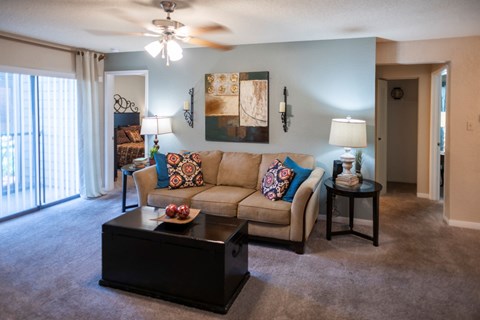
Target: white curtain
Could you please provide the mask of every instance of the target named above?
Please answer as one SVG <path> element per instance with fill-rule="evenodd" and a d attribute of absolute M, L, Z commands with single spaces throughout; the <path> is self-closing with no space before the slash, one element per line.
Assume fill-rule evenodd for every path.
<path fill-rule="evenodd" d="M 78 117 L 79 139 L 79 159 L 80 193 L 81 197 L 86 198 L 94 198 L 105 194 L 102 184 L 104 172 L 102 171 L 103 166 L 104 124 L 103 83 L 103 77 L 104 65 L 103 56 L 96 53 L 85 51 L 78 51 L 76 57 L 76 69 L 78 92 Z"/>

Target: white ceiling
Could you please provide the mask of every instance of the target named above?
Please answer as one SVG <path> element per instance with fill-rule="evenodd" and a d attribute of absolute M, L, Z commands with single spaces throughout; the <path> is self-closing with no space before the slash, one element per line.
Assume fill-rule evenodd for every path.
<path fill-rule="evenodd" d="M 192 26 L 199 26 L 211 23 L 219 23 L 229 28 L 230 32 L 209 34 L 205 39 L 231 45 L 333 39 L 375 37 L 396 41 L 417 40 L 480 35 L 480 0 L 214 0 L 177 0 L 178 7 L 172 15 L 173 19 Z M 137 36 L 111 35 L 115 33 L 144 32 L 153 19 L 163 19 L 167 16 L 158 6 L 159 0 L 0 0 L 0 32 L 10 33 L 74 47 L 85 48 L 102 52 L 121 51 L 141 51 L 145 45 L 152 41 L 152 38 Z"/>

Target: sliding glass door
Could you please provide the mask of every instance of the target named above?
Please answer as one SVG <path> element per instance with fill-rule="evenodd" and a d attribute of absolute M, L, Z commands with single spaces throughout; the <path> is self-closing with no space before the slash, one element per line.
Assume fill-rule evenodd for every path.
<path fill-rule="evenodd" d="M 71 79 L 46 77 L 0 72 L 0 144 L 1 160 L 0 177 L 2 181 L 2 191 L 0 197 L 0 220 L 11 215 L 42 207 L 62 200 L 78 194 L 77 129 L 76 118 L 76 81 Z"/>
<path fill-rule="evenodd" d="M 33 88 L 35 87 L 35 78 L 27 75 L 0 73 L 0 139 L 1 162 L 0 175 L 2 179 L 2 190 L 0 208 L 0 218 L 6 215 L 26 210 L 35 207 L 38 201 L 36 158 L 36 127 L 34 103 L 36 99 Z"/>

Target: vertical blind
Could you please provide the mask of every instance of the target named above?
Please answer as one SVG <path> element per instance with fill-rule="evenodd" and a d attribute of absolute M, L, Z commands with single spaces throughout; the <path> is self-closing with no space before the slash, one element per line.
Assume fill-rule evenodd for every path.
<path fill-rule="evenodd" d="M 77 128 L 76 119 L 76 80 L 59 78 L 45 77 L 0 72 L 0 143 L 1 161 L 0 176 L 2 180 L 2 191 L 0 197 L 0 218 L 16 213 L 40 207 L 78 194 Z"/>

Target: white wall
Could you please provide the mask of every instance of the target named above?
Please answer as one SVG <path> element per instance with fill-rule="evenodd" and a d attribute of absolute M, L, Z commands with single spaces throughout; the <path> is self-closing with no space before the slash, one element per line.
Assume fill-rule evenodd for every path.
<path fill-rule="evenodd" d="M 127 75 L 121 76 L 115 76 L 114 90 L 115 94 L 119 94 L 126 99 L 134 103 L 140 113 L 140 119 L 143 115 L 145 103 L 145 76 Z M 131 112 L 130 110 L 127 112 Z"/>
<path fill-rule="evenodd" d="M 0 38 L 0 69 L 7 71 L 14 70 L 19 73 L 19 69 L 23 69 L 30 74 L 41 75 L 54 75 L 68 77 L 75 77 L 75 53 L 52 49 Z"/>

